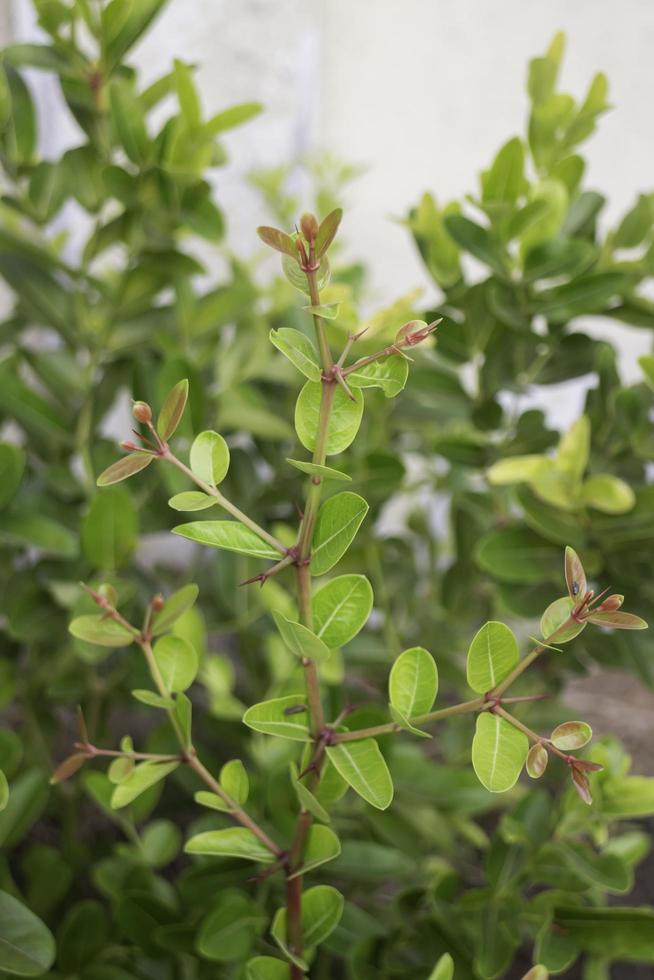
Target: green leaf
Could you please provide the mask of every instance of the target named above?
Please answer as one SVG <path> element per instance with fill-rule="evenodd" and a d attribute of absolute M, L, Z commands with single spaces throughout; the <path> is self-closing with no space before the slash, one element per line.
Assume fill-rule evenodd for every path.
<path fill-rule="evenodd" d="M 229 449 L 225 440 L 221 435 L 213 431 L 206 431 L 201 433 L 195 438 L 190 451 L 190 465 L 194 474 L 210 486 L 217 486 L 223 481 L 227 474 L 230 463 L 230 456 Z"/>
<path fill-rule="evenodd" d="M 182 418 L 188 397 L 189 383 L 186 378 L 177 383 L 167 395 L 158 417 L 156 427 L 158 435 L 165 442 L 169 440 L 176 430 Z"/>
<path fill-rule="evenodd" d="M 439 959 L 427 980 L 453 980 L 454 974 L 454 962 L 451 955 L 448 953 L 444 953 Z"/>
<path fill-rule="evenodd" d="M 98 487 L 105 487 L 122 481 L 141 471 L 151 464 L 155 457 L 149 454 L 143 453 L 133 453 L 112 464 L 101 473 L 97 480 Z"/>
<path fill-rule="evenodd" d="M 88 614 L 76 618 L 69 624 L 69 631 L 75 637 L 86 642 L 109 647 L 115 647 L 126 646 L 134 642 L 134 635 L 121 624 L 100 614 Z"/>
<path fill-rule="evenodd" d="M 9 785 L 4 771 L 0 769 L 0 812 L 5 809 L 9 800 Z"/>
<path fill-rule="evenodd" d="M 568 283 L 543 291 L 538 296 L 536 307 L 537 312 L 544 315 L 554 323 L 566 323 L 577 316 L 606 311 L 612 299 L 619 298 L 629 287 L 629 280 L 623 272 L 597 272 L 575 278 Z"/>
<path fill-rule="evenodd" d="M 128 6 L 121 0 L 112 0 L 102 12 L 102 26 L 104 54 L 103 62 L 107 71 L 112 71 L 143 33 L 165 4 L 167 0 L 129 0 Z"/>
<path fill-rule="evenodd" d="M 345 553 L 352 542 L 369 508 L 365 500 L 355 493 L 345 491 L 330 498 L 322 504 L 319 510 L 312 542 L 311 573 L 316 576 L 322 575 L 331 569 Z"/>
<path fill-rule="evenodd" d="M 201 125 L 202 121 L 201 105 L 189 66 L 175 58 L 174 63 L 174 72 L 176 92 L 184 122 L 191 129 L 196 129 Z"/>
<path fill-rule="evenodd" d="M 575 907 L 555 907 L 554 920 L 556 927 L 564 932 L 582 951 L 613 959 L 654 963 L 654 910 L 620 907 Z"/>
<path fill-rule="evenodd" d="M 514 204 L 521 195 L 525 187 L 524 170 L 524 149 L 520 138 L 514 137 L 501 147 L 489 171 L 482 175 L 482 202 L 487 203 L 492 202 Z"/>
<path fill-rule="evenodd" d="M 216 498 L 199 491 L 185 491 L 175 495 L 168 500 L 168 505 L 173 509 L 183 512 L 190 512 L 204 510 L 216 505 Z"/>
<path fill-rule="evenodd" d="M 633 248 L 642 243 L 650 231 L 654 220 L 653 208 L 649 196 L 641 194 L 632 209 L 625 214 L 613 237 L 613 243 L 616 248 Z"/>
<path fill-rule="evenodd" d="M 337 319 L 340 311 L 340 304 L 334 304 L 332 305 L 308 305 L 302 307 L 304 311 L 328 320 L 333 320 Z"/>
<path fill-rule="evenodd" d="M 407 720 L 431 711 L 438 689 L 438 671 L 433 656 L 423 647 L 415 647 L 406 650 L 396 659 L 390 672 L 389 681 L 389 696 L 391 705 Z"/>
<path fill-rule="evenodd" d="M 449 234 L 456 243 L 489 267 L 502 278 L 507 276 L 506 260 L 500 243 L 494 239 L 490 231 L 460 214 L 450 214 L 445 217 L 445 225 Z"/>
<path fill-rule="evenodd" d="M 254 531 L 237 521 L 204 521 L 190 523 L 178 526 L 172 529 L 174 533 L 206 546 L 213 547 L 261 558 L 278 559 L 280 554 L 273 547 L 262 540 Z"/>
<path fill-rule="evenodd" d="M 179 589 L 164 600 L 163 608 L 154 614 L 152 620 L 152 636 L 158 636 L 170 629 L 181 616 L 195 604 L 199 593 L 198 586 L 192 583 Z"/>
<path fill-rule="evenodd" d="M 138 701 L 149 706 L 159 708 L 165 710 L 171 710 L 174 706 L 174 702 L 172 698 L 163 696 L 147 689 L 134 689 L 131 693 L 134 698 Z"/>
<path fill-rule="evenodd" d="M 226 802 L 216 793 L 205 791 L 199 791 L 194 794 L 194 801 L 202 806 L 221 812 L 230 812 L 230 808 Z"/>
<path fill-rule="evenodd" d="M 539 279 L 557 277 L 563 275 L 577 275 L 588 268 L 596 258 L 596 249 L 592 244 L 581 239 L 559 237 L 538 242 L 525 255 L 523 270 L 523 279 L 528 282 L 533 282 Z"/>
<path fill-rule="evenodd" d="M 227 130 L 243 124 L 260 114 L 264 106 L 257 102 L 249 102 L 233 106 L 214 115 L 207 123 L 205 128 L 212 136 L 216 136 Z"/>
<path fill-rule="evenodd" d="M 141 836 L 141 845 L 145 859 L 149 866 L 155 868 L 164 867 L 174 860 L 178 853 L 181 845 L 181 833 L 173 821 L 161 819 L 148 824 Z"/>
<path fill-rule="evenodd" d="M 233 759 L 223 765 L 220 772 L 219 782 L 225 791 L 237 804 L 242 805 L 246 803 L 249 793 L 249 781 L 247 773 L 241 760 L 237 759 Z"/>
<path fill-rule="evenodd" d="M 586 622 L 573 622 L 564 630 L 558 632 L 569 617 L 572 610 L 576 606 L 576 601 L 566 595 L 552 602 L 545 611 L 541 619 L 540 627 L 542 636 L 546 639 L 552 638 L 554 643 L 565 643 L 576 637 L 586 626 Z"/>
<path fill-rule="evenodd" d="M 344 473 L 333 468 L 310 462 L 301 461 L 289 458 L 286 458 L 286 462 L 307 475 L 314 476 L 324 479 L 330 479 L 342 482 L 351 482 L 351 477 Z"/>
<path fill-rule="evenodd" d="M 342 916 L 344 907 L 344 897 L 335 888 L 325 885 L 319 885 L 307 890 L 303 895 L 301 915 L 301 928 L 302 944 L 305 949 L 309 950 L 323 942 L 337 926 Z M 287 957 L 302 969 L 307 970 L 306 964 L 288 949 L 286 937 L 287 933 L 287 908 L 279 908 L 275 914 L 271 930 L 271 934 Z"/>
<path fill-rule="evenodd" d="M 267 921 L 262 912 L 261 908 L 242 892 L 235 889 L 225 888 L 219 894 L 212 909 L 202 922 L 196 936 L 195 947 L 201 956 L 216 962 L 228 963 L 236 960 L 240 961 L 249 954 L 255 939 L 263 929 Z"/>
<path fill-rule="evenodd" d="M 146 128 L 144 110 L 135 92 L 133 82 L 125 78 L 113 78 L 109 84 L 109 98 L 112 124 L 119 141 L 129 159 L 136 164 L 145 164 L 149 153 L 150 145 Z"/>
<path fill-rule="evenodd" d="M 475 734 L 472 747 L 472 763 L 476 774 L 483 786 L 491 792 L 505 792 L 515 784 L 525 763 L 529 747 L 527 736 L 501 717 L 486 711 L 478 715 Z"/>
<path fill-rule="evenodd" d="M 544 580 L 555 579 L 560 573 L 560 549 L 531 530 L 520 527 L 508 527 L 490 531 L 481 538 L 476 547 L 476 559 L 480 567 L 494 575 L 499 581 L 512 583 L 520 585 L 540 583 Z"/>
<path fill-rule="evenodd" d="M 174 713 L 182 735 L 184 747 L 188 747 L 191 742 L 192 716 L 192 703 L 185 694 L 180 692 L 176 695 L 175 702 Z"/>
<path fill-rule="evenodd" d="M 335 386 L 333 392 L 333 400 L 325 447 L 326 455 L 333 455 L 343 452 L 352 442 L 356 436 L 361 422 L 363 411 L 363 395 L 357 388 L 353 392 L 354 400 L 351 400 L 341 386 Z M 298 397 L 295 412 L 295 427 L 301 444 L 312 453 L 315 449 L 319 426 L 320 406 L 322 398 L 323 384 L 307 380 Z"/>
<path fill-rule="evenodd" d="M 302 808 L 309 811 L 314 817 L 326 823 L 330 823 L 330 816 L 313 794 L 298 777 L 298 771 L 297 767 L 294 763 L 290 763 L 291 781 L 299 802 Z"/>
<path fill-rule="evenodd" d="M 294 258 L 287 254 L 282 255 L 282 270 L 286 278 L 294 288 L 306 295 L 310 294 L 306 273 L 300 267 L 297 257 L 298 253 L 294 248 Z M 331 276 L 331 270 L 328 258 L 325 254 L 321 259 L 320 267 L 317 273 L 317 283 L 319 291 L 323 289 L 329 284 Z"/>
<path fill-rule="evenodd" d="M 47 926 L 25 906 L 10 894 L 0 890 L 0 969 L 10 974 L 22 976 L 39 976 L 47 972 L 54 962 L 56 949 L 54 939 Z"/>
<path fill-rule="evenodd" d="M 266 956 L 260 956 L 252 959 L 246 965 L 246 980 L 288 980 L 288 975 L 289 969 L 287 963 L 278 959 Z"/>
<path fill-rule="evenodd" d="M 587 467 L 590 453 L 591 425 L 588 416 L 582 415 L 563 436 L 559 445 L 556 457 L 556 467 L 568 474 L 576 481 L 580 479 Z"/>
<path fill-rule="evenodd" d="M 178 768 L 179 762 L 175 761 L 167 762 L 162 762 L 147 760 L 136 765 L 125 779 L 114 789 L 111 799 L 111 809 L 119 809 L 128 805 L 144 792 Z"/>
<path fill-rule="evenodd" d="M 583 483 L 581 492 L 584 503 L 604 513 L 613 514 L 619 514 L 628 512 L 634 507 L 636 498 L 630 486 L 620 479 L 610 474 L 599 474 L 590 477 Z"/>
<path fill-rule="evenodd" d="M 324 642 L 330 650 L 343 646 L 356 636 L 368 620 L 373 604 L 373 591 L 368 579 L 361 575 L 343 575 L 330 581 L 315 593 L 312 599 L 314 630 L 319 639 Z"/>
<path fill-rule="evenodd" d="M 592 729 L 587 723 L 578 721 L 570 721 L 558 725 L 551 734 L 551 741 L 558 748 L 564 751 L 573 751 L 584 747 L 592 738 Z"/>
<path fill-rule="evenodd" d="M 196 835 L 188 840 L 184 848 L 185 853 L 221 857 L 229 857 L 245 859 L 267 864 L 273 863 L 276 859 L 274 854 L 265 847 L 249 829 L 238 827 L 232 827 L 221 830 L 208 831 Z"/>
<path fill-rule="evenodd" d="M 518 644 L 512 630 L 501 622 L 491 621 L 482 626 L 471 642 L 467 657 L 467 678 L 469 686 L 478 693 L 485 693 L 491 690 L 507 676 L 518 662 L 519 656 Z"/>
<path fill-rule="evenodd" d="M 269 336 L 271 343 L 308 379 L 315 382 L 320 382 L 321 372 L 318 355 L 313 343 L 306 335 L 297 330 L 290 328 L 271 329 Z"/>
<path fill-rule="evenodd" d="M 408 377 L 409 365 L 406 358 L 398 355 L 394 355 L 373 362 L 358 368 L 355 363 L 352 370 L 347 373 L 347 382 L 350 387 L 361 388 L 380 387 L 386 398 L 392 398 L 398 395 L 404 388 Z"/>
<path fill-rule="evenodd" d="M 525 455 L 505 458 L 492 465 L 487 472 L 488 481 L 493 485 L 508 485 L 516 483 L 527 482 L 537 479 L 540 473 L 549 463 L 546 456 L 540 455 Z"/>
<path fill-rule="evenodd" d="M 243 723 L 256 731 L 263 733 L 300 741 L 311 741 L 308 723 L 309 715 L 306 706 L 306 696 L 302 694 L 295 694 L 262 702 L 254 705 L 247 710 L 243 716 Z M 297 712 L 293 709 L 301 708 L 305 710 Z"/>
<path fill-rule="evenodd" d="M 198 656 L 193 646 L 186 640 L 181 637 L 173 635 L 160 637 L 154 645 L 153 654 L 166 688 L 169 692 L 179 692 L 184 691 L 193 683 L 198 671 Z"/>
<path fill-rule="evenodd" d="M 20 511 L 16 509 L 7 511 L 0 515 L 0 542 L 12 545 L 16 544 L 33 547 L 53 556 L 70 558 L 77 556 L 77 544 L 74 534 L 65 526 L 41 513 L 30 511 Z"/>
<path fill-rule="evenodd" d="M 273 611 L 273 617 L 283 641 L 288 649 L 296 656 L 301 659 L 306 657 L 322 663 L 330 657 L 330 649 L 312 630 L 301 624 L 289 620 L 277 611 Z"/>
<path fill-rule="evenodd" d="M 393 800 L 393 784 L 384 758 L 375 739 L 366 737 L 365 739 L 340 743 L 332 746 L 328 746 L 326 750 L 329 760 L 342 777 L 354 791 L 375 808 L 385 810 Z"/>
<path fill-rule="evenodd" d="M 4 507 L 12 498 L 20 485 L 25 465 L 25 453 L 20 447 L 9 443 L 0 443 L 0 507 Z"/>
<path fill-rule="evenodd" d="M 432 738 L 431 734 L 420 729 L 411 724 L 407 716 L 405 715 L 396 707 L 393 704 L 389 703 L 389 712 L 394 723 L 404 730 L 419 737 L 426 738 Z"/>
<path fill-rule="evenodd" d="M 136 545 L 138 536 L 138 516 L 131 496 L 125 488 L 116 486 L 105 490 L 95 496 L 81 526 L 81 543 L 83 552 L 87 560 L 96 568 L 106 571 L 114 571 L 128 561 Z"/>
<path fill-rule="evenodd" d="M 307 838 L 302 865 L 299 869 L 289 876 L 289 880 L 305 874 L 319 866 L 337 857 L 341 851 L 340 841 L 336 835 L 328 826 L 315 825 L 310 828 Z"/>

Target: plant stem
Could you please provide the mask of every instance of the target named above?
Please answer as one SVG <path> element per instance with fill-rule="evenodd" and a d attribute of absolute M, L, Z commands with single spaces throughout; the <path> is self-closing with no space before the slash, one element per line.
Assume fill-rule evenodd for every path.
<path fill-rule="evenodd" d="M 254 834 L 261 843 L 277 857 L 281 857 L 283 852 L 271 839 L 265 832 L 225 790 L 198 758 L 196 750 L 192 743 L 187 743 L 176 717 L 173 709 L 169 709 L 167 713 L 171 724 L 180 743 L 184 756 L 184 760 L 213 792 L 220 797 L 227 806 L 234 819 Z M 171 694 L 166 685 L 154 657 L 150 641 L 144 637 L 139 643 L 144 654 L 154 683 L 162 697 L 170 698 Z"/>
<path fill-rule="evenodd" d="M 503 692 L 519 677 L 555 639 L 577 621 L 570 615 L 554 632 L 540 643 L 524 658 L 515 667 L 500 684 L 495 687 L 491 693 L 492 697 L 500 697 Z"/>
<path fill-rule="evenodd" d="M 525 734 L 531 741 L 545 745 L 547 749 L 568 763 L 571 757 L 559 749 L 552 743 L 550 739 L 541 736 L 525 725 L 511 714 L 500 706 L 497 706 L 492 709 L 493 713 L 498 714 L 513 726 Z"/>
<path fill-rule="evenodd" d="M 215 487 L 208 484 L 201 479 L 166 447 L 162 453 L 162 457 L 174 465 L 194 482 L 204 493 L 215 498 L 219 505 L 282 555 L 286 557 L 288 549 L 277 539 L 244 513 L 230 501 Z"/>
<path fill-rule="evenodd" d="M 480 697 L 473 700 L 464 702 L 410 719 L 412 724 L 424 724 L 460 714 L 483 710 L 487 703 L 484 697 Z M 372 727 L 343 733 L 336 733 L 333 737 L 333 741 L 337 743 L 358 740 L 364 738 L 393 733 L 403 731 L 402 726 L 392 722 Z"/>

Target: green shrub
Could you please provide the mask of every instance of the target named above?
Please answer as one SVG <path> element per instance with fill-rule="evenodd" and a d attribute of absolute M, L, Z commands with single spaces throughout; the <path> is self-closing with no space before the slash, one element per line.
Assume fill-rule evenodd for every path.
<path fill-rule="evenodd" d="M 333 279 L 311 259 L 318 222 L 305 214 L 298 237 L 264 228 L 263 239 L 284 251 L 285 277 L 255 286 L 252 268 L 229 257 L 207 172 L 225 159 L 215 137 L 254 114 L 256 106 L 236 106 L 203 123 L 189 69 L 181 64 L 144 92 L 124 57 L 164 3 L 115 0 L 101 7 L 44 0 L 35 4 L 51 43 L 6 48 L 0 66 L 0 138 L 6 187 L 0 230 L 0 273 L 15 293 L 15 309 L 3 325 L 0 416 L 13 423 L 2 453 L 3 625 L 1 655 L 0 807 L 0 969 L 9 974 L 105 980 L 157 977 L 277 978 L 304 974 L 358 978 L 545 977 L 583 959 L 587 977 L 603 977 L 614 961 L 653 962 L 652 911 L 610 904 L 629 892 L 650 840 L 634 820 L 654 813 L 654 780 L 629 774 L 629 756 L 607 735 L 584 749 L 591 732 L 546 695 L 588 655 L 632 666 L 649 680 L 646 633 L 605 632 L 594 625 L 641 627 L 614 596 L 590 597 L 578 551 L 592 580 L 624 588 L 637 614 L 647 610 L 649 532 L 645 478 L 650 392 L 621 386 L 610 347 L 568 329 L 570 319 L 600 309 L 646 321 L 646 303 L 633 297 L 647 272 L 646 196 L 622 232 L 598 242 L 591 212 L 598 199 L 575 186 L 571 146 L 586 136 L 604 99 L 598 82 L 580 120 L 565 96 L 551 95 L 560 42 L 530 70 L 536 120 L 529 128 L 540 182 L 567 186 L 565 235 L 553 219 L 539 244 L 549 265 L 532 279 L 537 243 L 507 247 L 506 228 L 522 212 L 538 227 L 547 188 L 505 179 L 520 152 L 514 140 L 483 180 L 488 229 L 447 221 L 425 200 L 409 223 L 445 300 L 420 322 L 411 295 L 362 322 L 357 311 L 365 269 L 335 261 Z M 510 413 L 506 393 L 586 373 L 593 364 L 600 379 L 586 412 L 553 464 L 547 460 L 559 438 L 538 412 Z M 85 141 L 58 161 L 40 160 L 23 65 L 53 72 Z M 353 172 L 325 156 L 314 169 L 323 245 L 339 223 L 335 198 Z M 222 550 L 151 548 L 150 534 L 170 525 L 172 511 L 221 508 L 230 514 L 192 515 L 177 533 Z M 255 176 L 269 208 L 289 230 L 297 213 L 280 170 Z M 125 430 L 127 454 L 116 464 L 107 422 L 132 394 L 138 437 Z M 79 256 L 60 236 L 62 206 L 74 200 L 91 218 Z M 399 534 L 379 535 L 378 519 L 418 488 L 424 495 Z M 216 287 L 194 253 L 197 235 L 221 249 L 229 270 Z M 479 283 L 458 275 L 460 249 L 488 263 L 491 278 Z M 429 515 L 434 487 L 451 501 L 452 541 Z M 566 644 L 561 655 L 533 639 L 532 654 L 517 659 L 544 608 L 539 637 Z M 543 294 L 559 287 L 568 306 L 544 317 Z M 589 277 L 606 275 L 603 303 L 585 291 Z M 469 362 L 480 378 L 472 397 L 459 378 Z M 569 117 L 544 130 L 553 106 Z M 155 133 L 162 106 L 172 106 L 172 117 Z M 540 786 L 516 779 L 523 765 Z M 561 598 L 564 545 L 568 595 Z M 624 262 L 613 247 L 636 247 Z M 428 323 L 440 318 L 435 348 Z M 528 474 L 517 492 L 508 482 Z"/>

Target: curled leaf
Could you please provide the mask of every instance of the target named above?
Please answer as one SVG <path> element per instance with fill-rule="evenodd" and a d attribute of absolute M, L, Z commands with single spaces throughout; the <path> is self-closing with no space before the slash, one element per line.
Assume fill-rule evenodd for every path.
<path fill-rule="evenodd" d="M 588 805 L 592 805 L 592 797 L 589 780 L 584 773 L 573 767 L 571 771 L 571 776 L 574 788 L 582 801 Z"/>
<path fill-rule="evenodd" d="M 546 770 L 549 759 L 549 754 L 543 744 L 539 742 L 533 745 L 529 751 L 526 761 L 526 771 L 530 777 L 536 779 L 541 777 Z"/>
<path fill-rule="evenodd" d="M 557 726 L 552 733 L 551 738 L 552 743 L 558 748 L 565 751 L 577 750 L 588 744 L 592 737 L 592 729 L 587 723 L 580 721 L 570 721 Z"/>

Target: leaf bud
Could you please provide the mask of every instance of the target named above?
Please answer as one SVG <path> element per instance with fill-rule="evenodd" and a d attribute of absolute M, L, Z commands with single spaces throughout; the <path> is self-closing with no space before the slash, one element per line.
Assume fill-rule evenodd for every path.
<path fill-rule="evenodd" d="M 300 218 L 300 228 L 305 239 L 309 244 L 313 244 L 315 241 L 318 234 L 319 224 L 315 216 L 311 213 L 305 212 Z"/>
<path fill-rule="evenodd" d="M 598 608 L 598 611 L 609 612 L 617 611 L 622 606 L 624 599 L 624 595 L 612 594 L 603 601 Z"/>
<path fill-rule="evenodd" d="M 135 401 L 133 405 L 132 412 L 134 418 L 141 423 L 149 423 L 152 419 L 152 411 L 149 405 L 142 401 Z"/>
<path fill-rule="evenodd" d="M 151 604 L 153 612 L 158 613 L 162 611 L 165 604 L 165 600 L 162 594 L 157 594 L 152 600 Z"/>

